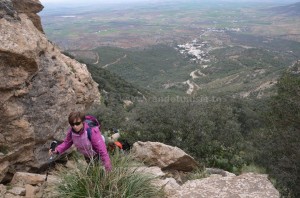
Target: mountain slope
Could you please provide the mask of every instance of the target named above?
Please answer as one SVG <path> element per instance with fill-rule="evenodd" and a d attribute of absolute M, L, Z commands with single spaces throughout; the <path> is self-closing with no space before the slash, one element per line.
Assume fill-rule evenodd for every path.
<path fill-rule="evenodd" d="M 270 9 L 270 11 L 274 12 L 276 14 L 282 14 L 290 16 L 300 16 L 300 2 L 296 3 L 288 5 L 276 7 Z"/>

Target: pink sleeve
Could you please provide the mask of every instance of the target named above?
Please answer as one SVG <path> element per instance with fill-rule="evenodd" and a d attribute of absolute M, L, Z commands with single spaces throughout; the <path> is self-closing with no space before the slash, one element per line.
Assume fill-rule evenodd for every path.
<path fill-rule="evenodd" d="M 59 153 L 60 154 L 61 154 L 67 150 L 67 149 L 71 147 L 73 143 L 72 138 L 72 133 L 70 129 L 69 129 L 67 133 L 67 135 L 64 140 L 63 143 L 62 143 L 56 147 L 56 149 Z"/>
<path fill-rule="evenodd" d="M 91 142 L 94 150 L 99 154 L 100 154 L 100 157 L 106 170 L 109 171 L 112 169 L 111 163 L 108 152 L 107 151 L 106 146 L 102 138 L 101 134 L 96 128 L 92 128 L 91 133 Z"/>

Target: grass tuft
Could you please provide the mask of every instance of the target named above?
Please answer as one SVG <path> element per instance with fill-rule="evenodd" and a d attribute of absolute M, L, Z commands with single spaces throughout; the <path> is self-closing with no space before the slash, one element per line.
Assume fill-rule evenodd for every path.
<path fill-rule="evenodd" d="M 87 166 L 81 163 L 76 164 L 76 168 L 72 170 L 60 167 L 57 173 L 62 179 L 57 188 L 60 197 L 79 198 L 83 197 L 112 198 L 139 198 L 160 197 L 164 196 L 162 188 L 153 185 L 154 176 L 144 174 L 136 171 L 137 165 L 133 160 L 130 154 L 125 156 L 121 154 L 117 153 L 111 157 L 113 168 L 112 172 L 106 172 L 101 164 L 92 162 Z"/>

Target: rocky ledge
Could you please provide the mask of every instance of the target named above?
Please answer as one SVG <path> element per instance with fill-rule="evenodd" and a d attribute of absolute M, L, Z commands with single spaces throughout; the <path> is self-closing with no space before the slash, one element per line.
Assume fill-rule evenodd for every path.
<path fill-rule="evenodd" d="M 137 161 L 145 162 L 145 166 L 136 167 L 132 167 L 132 171 L 137 171 L 143 174 L 150 174 L 154 176 L 153 184 L 163 189 L 167 198 L 233 198 L 237 197 L 258 198 L 280 198 L 279 193 L 268 179 L 267 175 L 263 174 L 249 173 L 245 173 L 238 176 L 232 173 L 219 169 L 208 168 L 202 171 L 206 173 L 203 178 L 189 180 L 184 177 L 195 169 L 199 168 L 196 164 L 194 159 L 179 148 L 170 146 L 156 142 L 136 142 L 133 147 L 133 153 Z M 0 196 L 7 198 L 18 197 L 25 197 L 60 197 L 55 190 L 60 181 L 58 176 L 49 175 L 46 183 L 45 180 L 46 175 L 32 174 L 33 173 L 18 172 L 14 176 L 9 186 L 0 185 Z M 71 171 L 76 169 L 77 164 L 69 160 L 65 166 Z M 183 167 L 190 167 L 184 171 Z M 86 164 L 83 160 L 80 164 Z M 146 161 L 144 156 L 148 156 Z"/>

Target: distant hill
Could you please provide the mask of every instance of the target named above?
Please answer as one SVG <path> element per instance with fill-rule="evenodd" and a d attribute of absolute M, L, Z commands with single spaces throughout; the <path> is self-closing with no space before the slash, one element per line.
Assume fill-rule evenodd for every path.
<path fill-rule="evenodd" d="M 283 6 L 275 7 L 270 9 L 270 11 L 275 12 L 277 14 L 282 14 L 292 16 L 300 16 L 300 2 L 299 2 L 292 4 Z"/>

